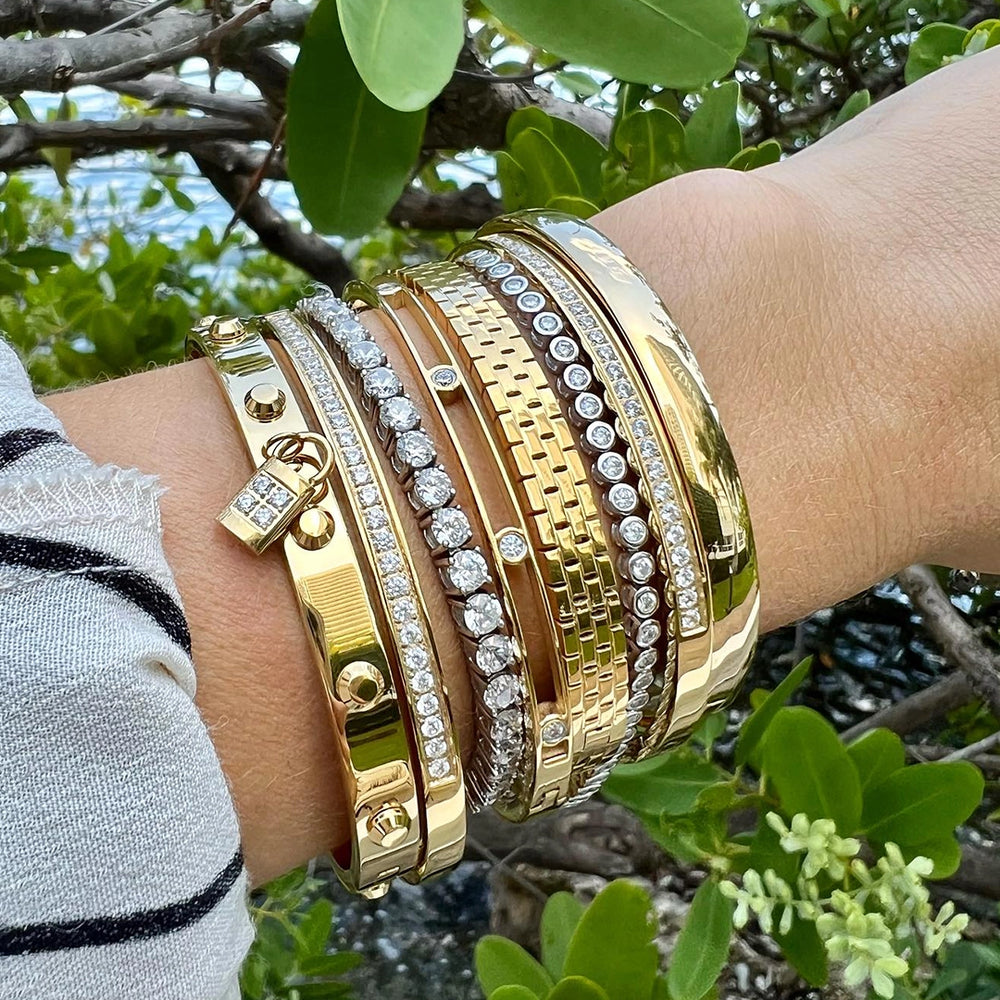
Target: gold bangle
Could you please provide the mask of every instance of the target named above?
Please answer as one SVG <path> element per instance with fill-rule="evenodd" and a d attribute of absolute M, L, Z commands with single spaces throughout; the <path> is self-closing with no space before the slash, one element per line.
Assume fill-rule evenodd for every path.
<path fill-rule="evenodd" d="M 391 279 L 377 279 L 375 288 L 358 282 L 347 286 L 349 291 L 373 308 L 378 308 L 392 325 L 397 341 L 406 349 L 420 373 L 424 387 L 451 442 L 475 505 L 469 517 L 488 551 L 498 599 L 503 607 L 505 627 L 512 637 L 511 660 L 499 659 L 474 636 L 468 639 L 470 674 L 476 707 L 476 743 L 465 775 L 476 805 L 497 804 L 502 813 L 526 797 L 535 777 L 537 743 L 534 737 L 538 716 L 537 699 L 531 674 L 523 663 L 525 644 L 507 567 L 522 562 L 529 554 L 527 535 L 495 444 L 487 426 L 480 423 L 485 443 L 492 453 L 497 471 L 506 487 L 507 505 L 516 523 L 507 515 L 502 521 L 491 520 L 489 506 L 480 487 L 467 449 L 452 420 L 446 400 L 469 399 L 469 387 L 444 337 L 411 290 Z M 435 361 L 445 360 L 444 364 L 429 364 L 422 358 L 397 310 L 406 305 L 438 351 Z M 510 707 L 500 707 L 488 688 L 497 677 L 514 676 L 522 690 L 522 701 Z M 479 410 L 471 408 L 478 420 Z"/>
<path fill-rule="evenodd" d="M 440 262 L 400 271 L 399 278 L 410 286 L 448 330 L 467 376 L 474 384 L 473 398 L 483 409 L 500 443 L 532 541 L 557 646 L 556 692 L 560 715 L 541 723 L 561 721 L 566 729 L 565 739 L 544 749 L 528 811 L 533 812 L 559 804 L 576 791 L 575 784 L 586 762 L 599 759 L 621 740 L 626 728 L 627 676 L 626 641 L 613 565 L 591 485 L 548 378 L 505 309 L 480 282 L 470 281 L 468 273 L 456 264 Z"/>
<path fill-rule="evenodd" d="M 346 850 L 335 848 L 331 851 L 338 876 L 349 890 L 376 897 L 388 889 L 388 877 L 417 864 L 422 840 L 418 820 L 416 781 L 411 771 L 406 730 L 381 628 L 372 613 L 366 583 L 338 501 L 331 490 L 312 500 L 283 536 L 284 552 L 330 706 L 333 731 L 337 733 L 345 787 L 354 818 L 351 841 Z M 189 354 L 208 356 L 229 402 L 254 464 L 261 463 L 269 442 L 278 437 L 294 437 L 312 433 L 290 385 L 262 335 L 260 322 L 208 319 L 193 330 L 188 341 Z M 245 489 L 223 515 L 246 521 L 255 509 L 270 510 L 266 503 L 239 509 L 240 497 L 261 495 Z M 342 705 L 338 719 L 333 705 Z"/>
<path fill-rule="evenodd" d="M 318 343 L 308 322 L 296 313 L 280 312 L 264 317 L 286 351 L 308 391 L 317 417 L 331 440 L 351 508 L 388 618 L 400 685 L 407 693 L 422 796 L 424 851 L 412 870 L 399 872 L 411 882 L 445 870 L 460 861 L 464 851 L 466 820 L 463 774 L 435 640 L 391 487 L 345 378 Z M 346 309 L 334 318 L 367 342 L 367 333 Z"/>
<path fill-rule="evenodd" d="M 534 211 L 496 220 L 484 227 L 480 234 L 485 240 L 512 234 L 553 260 L 569 279 L 583 311 L 593 304 L 603 316 L 620 349 L 630 360 L 634 388 L 645 400 L 654 434 L 650 436 L 666 457 L 672 456 L 683 474 L 684 499 L 697 527 L 697 563 L 704 572 L 707 623 L 681 621 L 677 686 L 672 709 L 650 727 L 650 751 L 687 734 L 706 711 L 723 703 L 735 688 L 749 664 L 757 634 L 759 611 L 757 563 L 746 500 L 735 464 L 715 408 L 690 349 L 657 296 L 620 250 L 589 224 L 558 212 Z"/>

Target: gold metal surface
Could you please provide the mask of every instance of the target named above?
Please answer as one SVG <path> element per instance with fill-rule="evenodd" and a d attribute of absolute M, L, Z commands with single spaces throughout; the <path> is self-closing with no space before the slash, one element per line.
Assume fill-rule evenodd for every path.
<path fill-rule="evenodd" d="M 326 512 L 317 507 L 311 507 L 302 512 L 292 525 L 290 529 L 292 536 L 301 547 L 308 549 L 320 549 L 329 542 L 333 536 L 335 529 L 335 524 Z"/>
<path fill-rule="evenodd" d="M 417 783 L 411 769 L 405 723 L 385 651 L 385 645 L 351 538 L 333 490 L 325 490 L 311 501 L 335 526 L 328 544 L 318 549 L 302 548 L 289 533 L 284 536 L 284 550 L 305 623 L 317 655 L 317 666 L 331 705 L 331 729 L 338 737 L 343 774 L 329 778 L 342 781 L 355 816 L 350 844 L 333 846 L 332 854 L 338 875 L 349 890 L 383 892 L 388 877 L 419 864 L 422 841 L 421 823 L 413 822 L 407 837 L 389 848 L 374 843 L 367 828 L 368 818 L 391 800 L 401 803 L 411 816 L 419 817 Z M 254 464 L 261 463 L 275 435 L 307 435 L 313 432 L 262 334 L 259 320 L 240 325 L 240 337 L 210 338 L 211 323 L 193 330 L 187 346 L 192 355 L 207 355 L 212 362 Z M 365 707 L 346 705 L 341 729 L 333 712 L 334 680 L 345 665 L 361 659 L 376 667 L 385 688 L 381 696 Z M 287 403 L 280 416 L 265 425 L 253 419 L 244 407 L 246 393 L 263 378 L 282 389 Z"/>
<path fill-rule="evenodd" d="M 402 561 L 401 570 L 411 582 L 409 597 L 414 604 L 414 623 L 421 629 L 422 643 L 430 653 L 429 667 L 435 676 L 435 688 L 446 727 L 441 736 L 448 744 L 449 774 L 443 778 L 432 777 L 422 739 L 413 734 L 414 763 L 419 773 L 419 806 L 399 797 L 411 821 L 409 843 L 415 830 L 419 830 L 423 848 L 417 861 L 398 870 L 407 880 L 416 881 L 456 865 L 464 853 L 466 827 L 465 794 L 462 769 L 449 708 L 447 688 L 441 676 L 435 641 L 419 586 L 408 542 L 397 511 L 396 493 L 378 459 L 375 448 L 348 383 L 319 342 L 310 324 L 296 312 L 280 312 L 264 317 L 273 333 L 283 344 L 293 364 L 298 365 L 299 350 L 292 348 L 292 338 L 305 338 L 310 359 L 322 366 L 323 376 L 343 406 L 339 411 L 347 418 L 357 448 L 361 449 L 386 516 L 386 528 L 392 533 Z M 405 653 L 399 627 L 388 613 L 394 597 L 386 590 L 386 574 L 378 572 L 378 555 L 367 532 L 359 529 L 360 545 L 374 570 L 373 577 L 390 624 L 391 641 L 395 651 L 393 659 L 398 686 L 411 708 L 411 725 L 416 725 L 412 711 L 418 697 L 402 664 Z M 338 467 L 346 468 L 350 465 L 339 437 L 333 432 L 312 378 L 301 378 L 317 421 L 324 428 L 337 456 Z M 344 484 L 347 502 L 359 527 L 364 523 L 364 509 L 353 483 Z M 376 792 L 375 787 L 359 780 L 359 788 Z M 365 818 L 364 837 L 372 837 Z M 392 789 L 380 788 L 383 799 Z M 363 835 L 360 822 L 357 835 Z"/>
<path fill-rule="evenodd" d="M 619 249 L 592 226 L 571 216 L 543 210 L 520 213 L 489 222 L 478 235 L 514 234 L 554 258 L 599 305 L 632 360 L 636 374 L 659 419 L 660 430 L 668 441 L 684 478 L 688 501 L 696 517 L 701 561 L 710 582 L 709 631 L 679 642 L 677 686 L 674 703 L 650 731 L 651 751 L 688 733 L 709 707 L 718 704 L 736 688 L 749 663 L 757 635 L 759 608 L 757 563 L 746 500 L 728 442 L 694 356 L 660 299 Z"/>
<path fill-rule="evenodd" d="M 397 276 L 416 293 L 440 328 L 448 331 L 459 366 L 471 384 L 471 395 L 499 449 L 499 456 L 514 486 L 513 495 L 533 551 L 532 563 L 556 646 L 556 712 L 568 726 L 564 741 L 543 747 L 535 715 L 536 779 L 524 805 L 527 815 L 557 805 L 575 792 L 575 780 L 586 766 L 618 746 L 625 732 L 628 691 L 628 668 L 622 606 L 599 508 L 587 473 L 550 382 L 513 319 L 489 290 L 461 267 L 447 261 L 405 269 Z"/>
<path fill-rule="evenodd" d="M 280 388 L 272 383 L 261 383 L 252 387 L 246 394 L 244 398 L 244 404 L 248 414 L 258 421 L 263 422 L 269 422 L 281 415 L 285 406 L 285 395 Z"/>

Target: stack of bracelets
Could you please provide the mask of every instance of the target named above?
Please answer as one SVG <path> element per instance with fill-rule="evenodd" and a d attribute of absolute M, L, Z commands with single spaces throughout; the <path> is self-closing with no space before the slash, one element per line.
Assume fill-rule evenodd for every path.
<path fill-rule="evenodd" d="M 444 262 L 418 265 L 347 287 L 344 302 L 325 290 L 290 310 L 248 320 L 209 318 L 191 334 L 191 352 L 212 359 L 256 469 L 218 520 L 257 553 L 280 542 L 317 658 L 339 747 L 353 820 L 351 842 L 333 850 L 335 867 L 347 888 L 377 898 L 397 875 L 414 882 L 452 867 L 463 855 L 467 813 L 491 806 L 513 821 L 588 798 L 618 763 L 640 760 L 682 739 L 706 712 L 724 704 L 745 672 L 755 643 L 759 603 L 756 560 L 746 502 L 730 449 L 692 353 L 655 293 L 619 250 L 588 223 L 554 212 L 526 212 L 494 220 Z M 441 652 L 460 647 L 467 663 L 474 705 L 475 742 L 462 763 L 441 666 Z M 435 630 L 417 569 L 422 559 L 435 565 L 455 628 Z M 357 317 L 366 309 L 380 312 L 392 343 L 380 343 Z"/>

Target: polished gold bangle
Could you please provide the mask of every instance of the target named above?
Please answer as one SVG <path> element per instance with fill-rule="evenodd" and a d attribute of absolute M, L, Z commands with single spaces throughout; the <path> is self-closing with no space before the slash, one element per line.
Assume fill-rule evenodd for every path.
<path fill-rule="evenodd" d="M 458 401 L 465 406 L 471 391 L 447 341 L 412 290 L 389 278 L 378 278 L 374 287 L 355 283 L 348 287 L 366 304 L 381 311 L 392 326 L 396 339 L 408 352 L 423 380 L 426 397 L 430 400 L 450 441 L 475 506 L 469 512 L 470 528 L 488 550 L 490 569 L 512 643 L 510 663 L 502 668 L 500 663 L 482 663 L 483 647 L 475 636 L 467 638 L 471 679 L 476 710 L 476 744 L 466 771 L 466 781 L 476 805 L 499 803 L 500 812 L 518 811 L 517 804 L 528 796 L 536 769 L 538 709 L 532 676 L 524 665 L 525 642 L 507 568 L 520 563 L 530 556 L 527 534 L 495 443 L 486 423 L 480 423 L 486 448 L 490 450 L 496 470 L 506 488 L 507 506 L 512 513 L 500 521 L 490 519 L 490 509 L 478 481 L 468 446 L 456 428 L 448 409 Z M 398 311 L 407 305 L 437 351 L 434 365 L 422 358 Z M 521 689 L 521 701 L 502 709 L 491 696 L 489 685 L 498 677 L 513 676 Z M 478 407 L 469 407 L 476 418 L 480 417 Z M 465 617 L 459 606 L 459 622 Z"/>
<path fill-rule="evenodd" d="M 450 336 L 463 370 L 473 383 L 475 403 L 483 408 L 516 487 L 516 495 L 540 569 L 543 592 L 557 646 L 556 686 L 558 714 L 544 719 L 538 737 L 544 747 L 528 812 L 555 806 L 574 793 L 582 770 L 619 743 L 625 733 L 628 675 L 621 601 L 599 511 L 590 482 L 550 383 L 511 317 L 488 289 L 456 264 L 440 263 L 401 270 L 398 277 L 416 292 Z M 563 734 L 554 727 L 562 722 L 566 737 L 546 747 L 546 732 Z"/>
<path fill-rule="evenodd" d="M 374 615 L 366 584 L 347 525 L 333 491 L 329 488 L 312 498 L 281 537 L 297 597 L 331 709 L 332 730 L 337 733 L 344 784 L 354 819 L 350 844 L 332 849 L 333 865 L 346 888 L 375 897 L 387 890 L 390 876 L 418 864 L 422 842 L 416 783 L 409 761 L 409 746 L 395 682 L 388 664 L 382 628 Z M 208 319 L 193 330 L 188 343 L 189 353 L 210 358 L 255 466 L 261 465 L 270 442 L 313 434 L 294 392 L 262 335 L 260 321 Z M 278 488 L 274 480 L 258 471 L 220 517 L 239 525 L 237 534 L 260 526 L 250 519 L 259 510 L 259 522 L 276 518 L 277 507 L 264 501 Z"/>
<path fill-rule="evenodd" d="M 506 234 L 520 238 L 549 258 L 565 277 L 582 310 L 597 307 L 620 350 L 630 361 L 630 380 L 646 404 L 653 440 L 664 457 L 671 457 L 683 474 L 684 500 L 696 526 L 697 563 L 704 575 L 705 621 L 681 621 L 676 692 L 672 707 L 655 720 L 649 731 L 648 752 L 686 735 L 708 709 L 721 705 L 734 690 L 749 664 L 757 634 L 759 607 L 757 563 L 746 500 L 731 451 L 694 356 L 659 298 L 620 250 L 589 224 L 558 212 L 536 211 L 498 219 L 484 227 L 480 234 L 485 240 L 501 239 Z"/>
<path fill-rule="evenodd" d="M 345 492 L 359 528 L 359 537 L 372 567 L 374 580 L 388 619 L 399 683 L 407 695 L 420 786 L 424 849 L 412 870 L 399 872 L 412 882 L 453 867 L 464 854 L 466 819 L 463 773 L 434 635 L 420 589 L 406 534 L 401 525 L 393 490 L 345 377 L 321 347 L 307 321 L 297 313 L 278 312 L 264 318 L 284 348 L 307 390 L 316 415 L 332 444 L 338 467 L 343 471 Z M 359 328 L 358 336 L 369 336 L 346 311 L 336 320 Z"/>

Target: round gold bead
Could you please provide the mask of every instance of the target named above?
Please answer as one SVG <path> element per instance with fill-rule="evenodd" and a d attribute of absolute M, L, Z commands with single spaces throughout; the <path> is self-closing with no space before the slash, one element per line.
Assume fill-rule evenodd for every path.
<path fill-rule="evenodd" d="M 397 801 L 393 800 L 381 806 L 369 819 L 367 825 L 370 836 L 380 847 L 391 848 L 396 846 L 404 840 L 409 830 L 411 823 L 410 817 L 406 810 Z"/>
<path fill-rule="evenodd" d="M 338 674 L 335 685 L 337 694 L 343 703 L 360 707 L 366 707 L 374 703 L 384 691 L 385 683 L 383 676 L 377 668 L 367 661 L 358 660 L 347 664 Z"/>
<path fill-rule="evenodd" d="M 246 331 L 243 322 L 238 318 L 232 317 L 212 318 L 208 334 L 209 338 L 219 343 L 232 343 L 243 339 Z"/>
<path fill-rule="evenodd" d="M 329 513 L 318 507 L 309 507 L 299 515 L 291 529 L 291 535 L 299 546 L 308 550 L 317 550 L 327 545 L 332 538 L 335 530 L 335 524 Z"/>
<path fill-rule="evenodd" d="M 268 422 L 276 419 L 281 416 L 285 409 L 286 403 L 285 393 L 278 387 L 270 383 L 261 383 L 252 387 L 246 394 L 244 400 L 244 406 L 249 415 L 259 422 Z"/>

